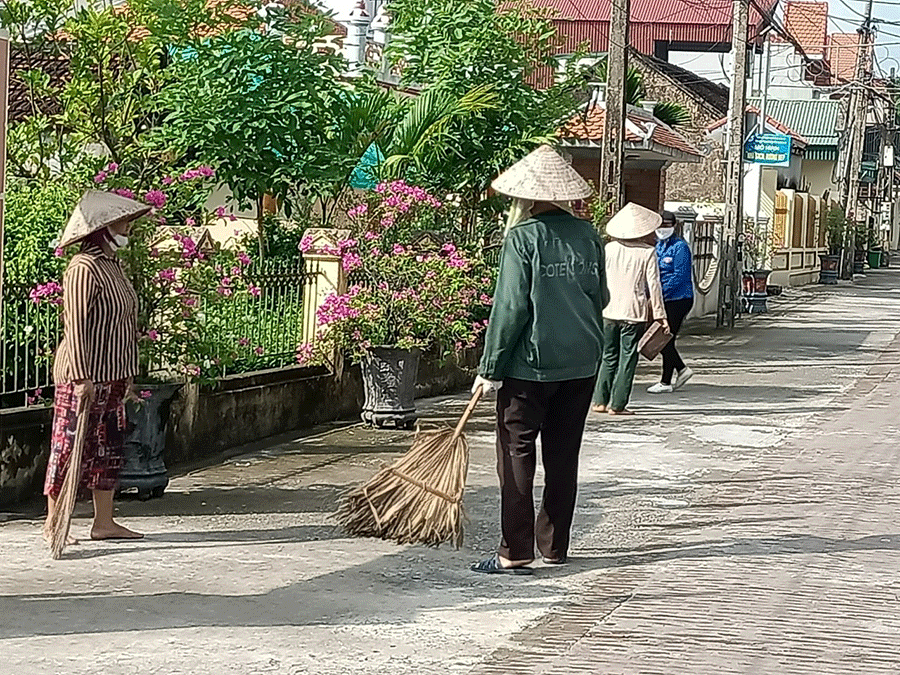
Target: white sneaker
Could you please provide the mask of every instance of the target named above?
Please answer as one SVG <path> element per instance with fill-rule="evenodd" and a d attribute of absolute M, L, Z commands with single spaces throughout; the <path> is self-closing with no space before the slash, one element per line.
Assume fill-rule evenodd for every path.
<path fill-rule="evenodd" d="M 685 367 L 684 369 L 677 374 L 675 380 L 673 384 L 673 389 L 677 390 L 689 381 L 693 375 L 693 371 L 689 367 Z"/>
<path fill-rule="evenodd" d="M 653 394 L 672 393 L 674 390 L 674 386 L 660 382 L 655 384 L 648 388 L 648 392 Z"/>

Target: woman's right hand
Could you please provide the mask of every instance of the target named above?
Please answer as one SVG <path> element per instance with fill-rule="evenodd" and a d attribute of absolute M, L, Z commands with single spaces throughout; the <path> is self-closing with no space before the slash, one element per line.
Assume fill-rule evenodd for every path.
<path fill-rule="evenodd" d="M 79 410 L 82 410 L 94 401 L 96 391 L 94 383 L 90 380 L 79 380 L 74 382 L 74 392 L 78 399 L 79 405 Z"/>

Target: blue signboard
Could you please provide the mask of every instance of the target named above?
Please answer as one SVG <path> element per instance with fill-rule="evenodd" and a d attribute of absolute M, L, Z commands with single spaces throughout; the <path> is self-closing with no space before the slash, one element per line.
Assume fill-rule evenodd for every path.
<path fill-rule="evenodd" d="M 772 133 L 754 134 L 745 144 L 745 158 L 747 162 L 773 166 L 790 166 L 792 139 L 788 135 Z"/>

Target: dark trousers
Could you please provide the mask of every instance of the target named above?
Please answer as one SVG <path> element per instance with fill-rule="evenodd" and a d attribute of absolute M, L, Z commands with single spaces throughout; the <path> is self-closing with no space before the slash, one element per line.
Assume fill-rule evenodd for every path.
<path fill-rule="evenodd" d="M 498 421 L 497 454 L 501 493 L 501 518 L 502 540 L 497 552 L 509 560 L 531 560 L 534 556 L 535 541 L 542 556 L 549 558 L 559 558 L 567 555 L 577 492 L 578 457 L 595 378 L 548 383 L 506 379 L 498 393 L 497 409 Z M 536 443 L 539 433 L 541 438 L 545 483 L 541 505 L 535 520 L 533 485 L 536 468 Z"/>
<path fill-rule="evenodd" d="M 617 412 L 625 409 L 630 398 L 635 373 L 638 361 L 638 344 L 646 329 L 646 324 L 620 321 L 604 320 L 604 346 L 601 364 L 594 397 L 594 404 L 606 406 Z"/>
<path fill-rule="evenodd" d="M 663 369 L 661 381 L 664 384 L 671 384 L 673 374 L 684 369 L 685 365 L 676 348 L 676 338 L 685 318 L 693 307 L 693 298 L 684 299 L 665 302 L 666 313 L 672 338 L 662 350 L 662 357 Z"/>

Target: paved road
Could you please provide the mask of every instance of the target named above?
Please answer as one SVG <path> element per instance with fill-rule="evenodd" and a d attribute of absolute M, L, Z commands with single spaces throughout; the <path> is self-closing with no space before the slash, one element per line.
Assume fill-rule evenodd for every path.
<path fill-rule="evenodd" d="M 684 391 L 662 399 L 643 393 L 655 373 L 643 366 L 634 419 L 592 417 L 584 447 L 574 563 L 564 568 L 540 568 L 532 579 L 472 576 L 465 566 L 496 543 L 496 495 L 490 412 L 485 407 L 470 433 L 473 453 L 467 502 L 471 523 L 463 551 L 400 548 L 383 542 L 344 539 L 328 516 L 343 485 L 365 478 L 406 446 L 408 436 L 346 427 L 278 443 L 175 479 L 164 500 L 119 505 L 128 523 L 150 534 L 141 544 L 80 544 L 66 561 L 50 562 L 40 545 L 38 520 L 14 517 L 0 528 L 0 672 L 41 673 L 343 674 L 422 673 L 786 674 L 900 673 L 900 459 L 900 302 L 897 272 L 881 271 L 852 286 L 789 292 L 769 315 L 746 321 L 733 333 L 715 333 L 699 322 L 682 342 L 697 375 Z M 437 421 L 459 414 L 462 399 L 430 401 L 426 416 Z M 85 532 L 88 520 L 77 520 L 76 533 Z"/>

